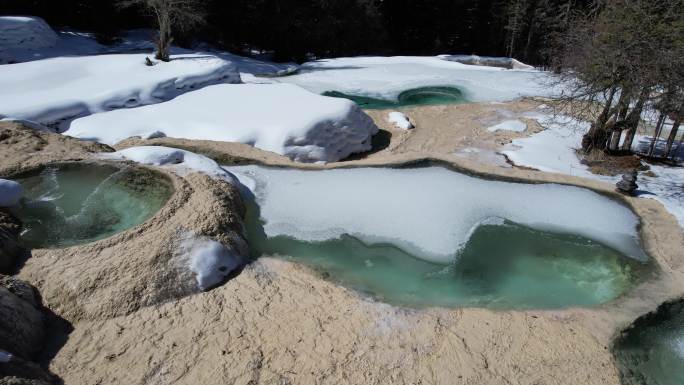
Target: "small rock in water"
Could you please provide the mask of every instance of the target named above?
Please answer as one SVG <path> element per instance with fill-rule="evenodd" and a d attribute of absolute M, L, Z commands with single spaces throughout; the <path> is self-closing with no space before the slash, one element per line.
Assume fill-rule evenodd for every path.
<path fill-rule="evenodd" d="M 616 183 L 616 187 L 617 191 L 630 196 L 634 195 L 634 191 L 639 187 L 636 183 L 637 175 L 637 171 L 633 171 L 622 176 L 622 180 Z"/>

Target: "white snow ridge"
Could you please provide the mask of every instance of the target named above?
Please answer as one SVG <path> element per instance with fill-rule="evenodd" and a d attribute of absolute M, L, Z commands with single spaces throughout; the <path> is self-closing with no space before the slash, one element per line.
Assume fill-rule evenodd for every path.
<path fill-rule="evenodd" d="M 168 102 L 131 109 L 125 109 L 96 114 L 73 121 L 69 130 L 64 134 L 85 139 L 91 139 L 108 144 L 113 144 L 132 136 L 148 137 L 153 133 L 178 138 L 246 143 L 261 149 L 285 155 L 296 161 L 309 162 L 329 162 L 341 160 L 354 153 L 371 150 L 371 138 L 378 130 L 372 119 L 350 100 L 320 96 L 293 85 L 283 84 L 245 84 L 237 85 L 223 84 L 208 87 L 182 95 Z"/>
<path fill-rule="evenodd" d="M 216 57 L 194 54 L 172 56 L 172 60 L 168 63 L 160 62 L 153 66 L 145 66 L 146 54 L 122 54 L 74 57 L 61 57 L 16 64 L 4 65 L 0 74 L 0 118 L 26 119 L 44 124 L 50 124 L 76 117 L 117 108 L 131 107 L 168 100 L 182 93 L 210 84 L 225 82 L 240 82 L 240 77 L 233 63 Z"/>

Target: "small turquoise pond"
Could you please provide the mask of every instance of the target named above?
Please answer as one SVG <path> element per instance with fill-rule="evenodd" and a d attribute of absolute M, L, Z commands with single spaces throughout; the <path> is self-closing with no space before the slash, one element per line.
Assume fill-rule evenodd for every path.
<path fill-rule="evenodd" d="M 173 192 L 172 182 L 164 176 L 150 170 L 131 167 L 81 163 L 65 163 L 48 167 L 14 179 L 24 187 L 24 196 L 18 208 L 14 209 L 14 214 L 21 220 L 23 228 L 20 237 L 20 242 L 25 246 L 31 248 L 56 248 L 76 245 L 103 239 L 138 225 L 154 215 L 166 202 Z"/>
<path fill-rule="evenodd" d="M 640 318 L 617 339 L 613 347 L 613 351 L 620 370 L 621 380 L 624 385 L 684 385 L 684 299 L 680 301 L 663 305 L 654 313 Z"/>
<path fill-rule="evenodd" d="M 336 91 L 326 91 L 322 95 L 332 97 L 345 98 L 353 101 L 362 108 L 367 109 L 386 109 L 413 106 L 436 105 L 463 103 L 469 102 L 460 89 L 453 87 L 442 86 L 440 87 L 425 87 L 408 90 L 399 94 L 397 100 L 388 100 L 375 98 L 364 96 L 347 94 Z"/>

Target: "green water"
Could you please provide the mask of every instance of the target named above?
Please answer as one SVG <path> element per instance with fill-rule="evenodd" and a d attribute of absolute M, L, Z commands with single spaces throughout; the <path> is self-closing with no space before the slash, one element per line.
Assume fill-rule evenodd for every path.
<path fill-rule="evenodd" d="M 637 320 L 631 328 L 624 332 L 614 345 L 613 350 L 620 371 L 622 383 L 626 385 L 684 385 L 684 300 L 674 303 L 661 306 L 656 313 L 645 316 Z"/>
<path fill-rule="evenodd" d="M 396 108 L 410 106 L 451 104 L 458 103 L 466 103 L 467 99 L 464 95 L 462 91 L 454 87 L 424 87 L 405 91 L 401 93 L 396 101 L 375 98 L 357 95 L 351 95 L 336 91 L 327 91 L 322 94 L 327 96 L 350 99 L 362 108 L 367 109 L 383 109 Z"/>
<path fill-rule="evenodd" d="M 367 245 L 352 236 L 321 242 L 305 242 L 282 236 L 267 238 L 259 221 L 256 205 L 250 204 L 247 216 L 248 237 L 254 256 L 275 255 L 310 266 L 331 280 L 387 303 L 413 307 L 439 306 L 452 307 L 472 306 L 499 309 L 549 309 L 573 306 L 590 306 L 609 301 L 625 293 L 632 284 L 648 270 L 650 266 L 622 256 L 619 252 L 582 237 L 557 234 L 534 230 L 509 222 L 502 225 L 482 225 L 474 233 L 454 264 L 444 265 L 428 262 L 388 244 Z"/>
<path fill-rule="evenodd" d="M 52 248 L 65 247 L 90 242 L 108 237 L 140 224 L 149 218 L 163 206 L 173 192 L 171 182 L 164 177 L 145 169 L 88 164 L 67 163 L 48 167 L 37 173 L 14 179 L 24 187 L 24 198 L 14 213 L 22 222 L 23 228 L 20 238 L 22 244 L 30 248 Z"/>

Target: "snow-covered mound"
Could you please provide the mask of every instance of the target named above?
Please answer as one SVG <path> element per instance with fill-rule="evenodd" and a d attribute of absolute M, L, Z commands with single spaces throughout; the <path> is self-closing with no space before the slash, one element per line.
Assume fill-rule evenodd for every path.
<path fill-rule="evenodd" d="M 189 237 L 180 244 L 180 254 L 186 261 L 187 266 L 195 275 L 198 287 L 203 290 L 209 289 L 217 285 L 223 281 L 238 267 L 242 264 L 242 257 L 237 253 L 221 243 L 206 237 Z"/>
<path fill-rule="evenodd" d="M 337 91 L 347 94 L 390 100 L 397 100 L 399 94 L 406 90 L 424 87 L 445 86 L 457 87 L 464 92 L 467 99 L 475 102 L 512 100 L 524 96 L 549 96 L 557 92 L 554 88 L 548 86 L 549 73 L 533 70 L 510 70 L 492 67 L 470 65 L 444 60 L 439 57 L 355 57 L 322 60 L 303 64 L 298 74 L 274 79 L 280 82 L 297 84 L 313 92 Z"/>
<path fill-rule="evenodd" d="M 23 187 L 18 183 L 10 180 L 0 179 L 0 207 L 7 207 L 16 205 L 19 201 L 22 196 L 23 192 Z"/>
<path fill-rule="evenodd" d="M 434 261 L 446 263 L 453 261 L 478 224 L 504 219 L 538 229 L 581 235 L 619 250 L 630 256 L 641 259 L 645 257 L 639 245 L 637 233 L 638 217 L 619 203 L 587 189 L 551 184 L 525 184 L 485 180 L 454 172 L 441 167 L 406 169 L 363 168 L 309 171 L 266 168 L 257 166 L 227 167 L 246 186 L 252 186 L 264 225 L 266 236 L 283 235 L 306 241 L 319 241 L 339 238 L 342 234 L 349 234 L 369 243 L 392 243 L 417 256 Z"/>
<path fill-rule="evenodd" d="M 517 120 L 507 120 L 487 128 L 488 131 L 492 132 L 501 131 L 499 130 L 508 131 L 521 132 L 526 131 L 527 127 L 526 123 L 516 119 Z"/>
<path fill-rule="evenodd" d="M 388 114 L 388 121 L 393 124 L 397 127 L 401 129 L 406 130 L 414 128 L 414 125 L 411 123 L 409 118 L 402 112 L 393 111 Z"/>
<path fill-rule="evenodd" d="M 53 47 L 58 43 L 58 36 L 43 19 L 36 17 L 8 16 L 0 16 L 0 64 L 10 62 L 17 51 L 33 51 L 41 49 Z"/>
<path fill-rule="evenodd" d="M 304 162 L 335 161 L 345 158 L 351 154 L 371 150 L 371 137 L 378 129 L 370 118 L 351 101 L 317 95 L 292 85 L 280 84 L 255 84 L 229 85 L 225 84 L 207 87 L 178 97 L 168 102 L 131 109 L 124 109 L 98 114 L 75 120 L 65 134 L 79 138 L 90 139 L 111 145 L 132 136 L 146 137 L 163 135 L 176 138 L 237 142 L 250 144 L 258 148 L 285 155 L 295 160 Z"/>
<path fill-rule="evenodd" d="M 132 161 L 137 163 L 165 167 L 182 176 L 192 172 L 197 172 L 204 173 L 213 178 L 223 179 L 232 183 L 236 184 L 236 179 L 228 172 L 221 167 L 213 160 L 205 156 L 181 149 L 159 146 L 137 146 L 111 153 L 101 153 L 100 157 L 106 159 L 123 159 Z"/>
<path fill-rule="evenodd" d="M 523 63 L 513 58 L 503 57 L 494 57 L 471 55 L 442 55 L 438 56 L 444 60 L 458 62 L 463 64 L 498 67 L 509 69 L 534 70 L 533 66 Z"/>
<path fill-rule="evenodd" d="M 63 57 L 3 66 L 0 72 L 0 117 L 25 119 L 47 124 L 111 109 L 136 106 L 168 100 L 182 93 L 210 84 L 223 82 L 230 83 L 240 82 L 240 78 L 233 63 L 211 56 L 195 54 L 173 56 L 171 62 L 145 66 L 146 54 L 123 54 L 76 57 Z"/>

